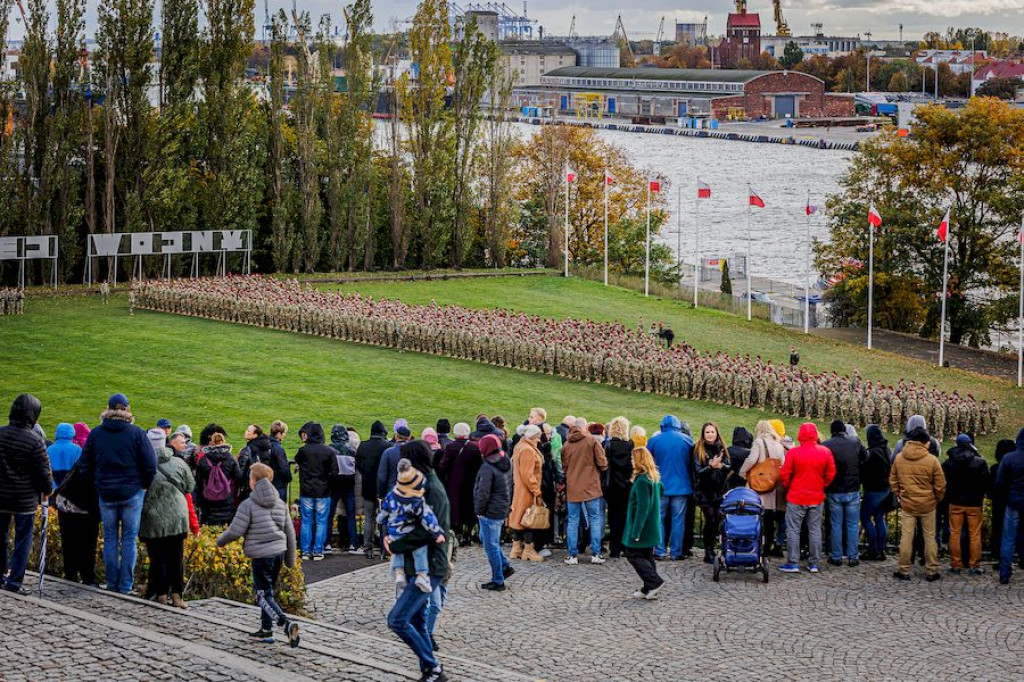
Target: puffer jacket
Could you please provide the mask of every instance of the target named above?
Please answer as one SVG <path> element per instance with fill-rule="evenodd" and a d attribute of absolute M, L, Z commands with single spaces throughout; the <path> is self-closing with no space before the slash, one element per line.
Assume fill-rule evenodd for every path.
<path fill-rule="evenodd" d="M 157 473 L 145 497 L 140 525 L 139 537 L 145 539 L 153 539 L 187 534 L 189 530 L 189 507 L 185 496 L 195 488 L 195 480 L 186 463 L 181 459 L 173 455 L 171 450 L 165 447 L 157 451 Z"/>
<path fill-rule="evenodd" d="M 784 462 L 780 472 L 780 483 L 787 489 L 786 498 L 787 504 L 806 506 L 814 506 L 822 504 L 825 498 L 825 488 L 832 482 L 836 472 L 835 462 L 831 451 L 818 443 L 818 430 L 812 422 L 803 423 L 798 432 L 799 446 L 791 449 L 786 453 Z"/>
<path fill-rule="evenodd" d="M 131 422 L 134 418 L 129 411 L 107 409 L 102 414 L 102 423 L 90 432 L 81 457 L 82 473 L 93 477 L 101 500 L 109 502 L 121 502 L 129 499 L 150 486 L 156 471 L 156 457 L 145 431 Z"/>
<path fill-rule="evenodd" d="M 632 441 L 615 438 L 610 438 L 606 450 L 606 455 L 608 462 L 608 482 L 605 492 L 605 497 L 610 500 L 615 500 L 628 503 L 632 484 L 631 480 L 633 471 L 632 456 L 633 445 Z"/>
<path fill-rule="evenodd" d="M 941 465 L 947 482 L 947 489 L 944 501 L 951 505 L 970 507 L 981 507 L 990 485 L 990 479 L 988 466 L 984 459 L 966 436 L 958 436 L 957 445 L 949 450 L 947 460 Z"/>
<path fill-rule="evenodd" d="M 859 492 L 861 487 L 860 468 L 867 458 L 867 451 L 857 438 L 852 437 L 844 433 L 837 433 L 823 443 L 822 445 L 830 450 L 834 459 L 836 474 L 826 492 L 830 494 L 841 494 Z"/>
<path fill-rule="evenodd" d="M 327 498 L 331 497 L 330 480 L 338 474 L 337 452 L 325 443 L 325 435 L 322 426 L 315 422 L 307 422 L 301 429 L 307 436 L 305 443 L 296 453 L 295 461 L 299 468 L 300 496 L 311 498 Z"/>
<path fill-rule="evenodd" d="M 20 394 L 13 402 L 9 415 L 9 426 L 0 427 L 0 512 L 20 514 L 34 512 L 39 504 L 41 495 L 49 495 L 53 488 L 52 474 L 44 440 L 32 430 L 37 421 L 42 408 L 40 401 L 30 394 Z"/>
<path fill-rule="evenodd" d="M 946 479 L 938 459 L 929 452 L 928 446 L 915 440 L 908 439 L 894 461 L 890 476 L 890 485 L 903 510 L 909 514 L 917 516 L 924 515 L 934 511 L 943 498 L 946 490 Z"/>
<path fill-rule="evenodd" d="M 199 461 L 196 474 L 198 495 L 194 498 L 198 501 L 201 520 L 204 525 L 224 525 L 230 523 L 235 513 L 235 500 L 233 494 L 224 500 L 218 501 L 205 499 L 204 489 L 212 471 L 215 465 L 220 464 L 222 471 L 235 491 L 241 480 L 241 471 L 237 461 L 232 455 L 230 445 L 224 444 L 215 446 L 208 446 L 203 450 L 204 454 Z"/>
<path fill-rule="evenodd" d="M 71 424 L 62 422 L 56 427 L 54 443 L 47 450 L 50 461 L 55 487 L 60 486 L 64 479 L 69 473 L 81 455 L 82 449 L 73 442 L 75 431 Z"/>
<path fill-rule="evenodd" d="M 343 425 L 337 424 L 332 427 L 331 434 L 331 445 L 337 453 L 336 457 L 338 468 L 338 473 L 330 479 L 329 483 L 332 491 L 337 492 L 344 492 L 354 490 L 356 482 L 355 451 L 350 442 L 349 433 Z"/>
<path fill-rule="evenodd" d="M 474 511 L 477 516 L 493 519 L 502 520 L 508 515 L 511 507 L 511 496 L 509 488 L 508 474 L 511 469 L 511 462 L 502 450 L 484 460 L 474 482 Z"/>
<path fill-rule="evenodd" d="M 269 480 L 263 479 L 258 481 L 249 498 L 240 505 L 231 524 L 217 539 L 217 546 L 222 547 L 243 537 L 243 548 L 246 558 L 255 559 L 277 556 L 284 553 L 285 566 L 291 567 L 295 565 L 296 544 L 294 527 L 286 506 Z"/>

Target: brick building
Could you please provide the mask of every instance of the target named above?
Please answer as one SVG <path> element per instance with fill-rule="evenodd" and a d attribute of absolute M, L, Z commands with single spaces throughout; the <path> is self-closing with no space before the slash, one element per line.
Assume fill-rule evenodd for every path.
<path fill-rule="evenodd" d="M 761 30 L 759 14 L 755 13 L 747 13 L 745 1 L 738 4 L 741 11 L 727 15 L 726 35 L 719 48 L 719 54 L 723 68 L 733 68 L 739 61 L 745 59 L 751 62 L 761 54 Z"/>

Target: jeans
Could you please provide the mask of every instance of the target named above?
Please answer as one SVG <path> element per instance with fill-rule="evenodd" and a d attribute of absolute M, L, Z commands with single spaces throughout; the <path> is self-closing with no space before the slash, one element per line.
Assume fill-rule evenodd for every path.
<path fill-rule="evenodd" d="M 948 508 L 948 518 L 950 526 L 950 540 L 951 568 L 962 568 L 964 564 L 962 560 L 961 529 L 966 521 L 969 541 L 969 568 L 980 568 L 982 544 L 981 540 L 982 520 L 982 506 L 963 506 L 950 504 Z"/>
<path fill-rule="evenodd" d="M 442 584 L 438 584 L 431 592 L 428 600 L 425 617 L 427 631 L 430 635 L 432 642 L 437 618 L 443 609 L 445 605 L 447 597 L 447 587 Z"/>
<path fill-rule="evenodd" d="M 284 555 L 282 554 L 252 560 L 254 590 L 256 594 L 256 604 L 261 608 L 261 630 L 271 630 L 275 622 L 283 627 L 287 621 L 287 617 L 275 600 L 274 591 L 283 563 Z"/>
<path fill-rule="evenodd" d="M 32 545 L 33 529 L 35 517 L 35 513 L 20 514 L 0 513 L 0 546 L 0 584 L 10 591 L 17 591 L 22 587 Z M 9 531 L 12 520 L 15 531 L 14 547 L 8 564 L 8 543 Z M 6 574 L 9 567 L 10 573 Z"/>
<path fill-rule="evenodd" d="M 912 561 L 911 557 L 915 532 L 918 522 L 921 522 L 923 541 L 924 545 L 923 549 L 926 570 L 929 575 L 938 574 L 938 546 L 935 532 L 936 526 L 936 514 L 934 510 L 922 515 L 913 515 L 901 509 L 901 536 L 899 556 L 899 571 L 905 575 L 909 575 Z"/>
<path fill-rule="evenodd" d="M 134 573 L 137 557 L 137 541 L 145 492 L 141 490 L 128 500 L 116 502 L 106 502 L 101 498 L 99 502 L 104 534 L 104 542 L 103 555 L 108 589 L 125 594 L 130 593 L 133 587 Z"/>
<path fill-rule="evenodd" d="M 58 512 L 64 568 L 64 576 L 67 580 L 92 585 L 96 585 L 96 554 L 99 529 L 99 520 L 93 514 L 81 514 Z"/>
<path fill-rule="evenodd" d="M 869 555 L 876 556 L 884 552 L 887 544 L 888 529 L 885 515 L 881 509 L 881 505 L 891 493 L 886 491 L 878 492 L 865 492 L 860 512 L 861 523 L 864 528 L 868 551 Z"/>
<path fill-rule="evenodd" d="M 368 500 L 363 498 L 363 517 L 364 521 L 363 538 L 363 549 L 370 550 L 377 546 L 378 548 L 382 545 L 379 540 L 374 540 L 379 526 L 375 523 L 378 510 L 378 502 L 374 499 Z"/>
<path fill-rule="evenodd" d="M 186 534 L 156 538 L 144 539 L 149 557 L 149 576 L 147 581 L 146 598 L 159 597 L 166 597 L 168 593 L 181 595 L 183 591 L 183 551 Z"/>
<path fill-rule="evenodd" d="M 301 519 L 300 542 L 300 551 L 304 554 L 322 555 L 327 535 L 327 521 L 330 504 L 330 498 L 322 498 L 300 497 L 300 515 Z"/>
<path fill-rule="evenodd" d="M 627 559 L 638 575 L 643 583 L 641 591 L 645 595 L 652 590 L 661 586 L 664 582 L 657 571 L 653 555 L 653 548 L 645 548 L 639 549 L 629 548 L 625 548 L 624 552 Z"/>
<path fill-rule="evenodd" d="M 828 493 L 827 500 L 829 513 L 830 533 L 830 558 L 834 561 L 840 560 L 845 555 L 850 561 L 859 559 L 858 544 L 859 537 L 860 491 L 846 493 Z"/>
<path fill-rule="evenodd" d="M 1000 558 L 999 565 L 1000 580 L 1004 582 L 1008 581 L 1012 572 L 1012 567 L 1020 516 L 1020 511 L 1007 505 L 1003 522 Z"/>
<path fill-rule="evenodd" d="M 509 567 L 509 561 L 502 551 L 501 542 L 501 534 L 504 519 L 494 519 L 478 516 L 480 540 L 488 560 L 491 570 L 491 581 L 497 584 L 503 584 L 504 580 L 503 571 Z"/>
<path fill-rule="evenodd" d="M 808 566 L 817 566 L 820 561 L 822 542 L 822 504 L 814 505 L 801 505 L 788 503 L 786 513 L 787 545 L 787 562 L 794 565 L 798 564 L 800 555 L 800 539 L 801 529 L 805 521 L 808 527 L 809 547 Z"/>
<path fill-rule="evenodd" d="M 668 542 L 671 559 L 680 559 L 683 555 L 683 542 L 686 517 L 689 496 L 683 495 L 663 496 L 660 502 L 660 511 L 663 521 L 664 534 L 668 536 Z M 664 557 L 666 553 L 665 539 L 663 535 L 662 542 L 654 550 L 654 554 L 658 557 Z"/>
<path fill-rule="evenodd" d="M 388 627 L 409 647 L 419 660 L 419 667 L 423 673 L 439 666 L 432 647 L 433 640 L 428 619 L 429 604 L 442 579 L 432 575 L 430 579 L 433 590 L 431 593 L 423 593 L 411 580 L 399 595 L 388 616 Z"/>
<path fill-rule="evenodd" d="M 411 552 L 413 557 L 415 573 L 418 575 L 427 573 L 429 569 L 429 548 L 425 545 L 417 548 Z M 400 572 L 404 571 L 405 563 L 405 555 L 401 552 L 392 554 L 390 564 L 393 572 Z M 397 537 L 390 537 L 391 542 L 397 540 Z"/>
<path fill-rule="evenodd" d="M 355 512 L 355 493 L 354 489 L 339 490 L 332 492 L 327 525 L 328 539 L 326 544 L 332 544 L 334 536 L 336 514 L 339 504 L 343 505 L 347 526 L 346 540 L 347 544 L 339 545 L 341 549 L 357 547 L 357 538 Z M 341 536 L 341 531 L 339 526 L 337 535 Z"/>
<path fill-rule="evenodd" d="M 569 556 L 573 557 L 578 555 L 578 535 L 581 511 L 585 514 L 585 522 L 589 526 L 591 555 L 596 556 L 600 555 L 604 529 L 601 498 L 597 498 L 581 502 L 568 502 L 567 546 Z"/>

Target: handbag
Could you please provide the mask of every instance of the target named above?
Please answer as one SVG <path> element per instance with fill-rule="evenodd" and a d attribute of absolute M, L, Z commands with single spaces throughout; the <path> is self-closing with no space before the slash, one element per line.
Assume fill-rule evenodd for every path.
<path fill-rule="evenodd" d="M 763 494 L 769 493 L 774 491 L 778 485 L 780 476 L 779 473 L 781 468 L 779 462 L 768 454 L 763 441 L 759 441 L 763 450 L 764 459 L 760 461 L 751 468 L 747 475 L 748 486 L 754 491 Z"/>
<path fill-rule="evenodd" d="M 524 529 L 535 530 L 544 530 L 550 528 L 551 523 L 550 510 L 538 499 L 525 511 L 521 520 L 521 524 Z"/>

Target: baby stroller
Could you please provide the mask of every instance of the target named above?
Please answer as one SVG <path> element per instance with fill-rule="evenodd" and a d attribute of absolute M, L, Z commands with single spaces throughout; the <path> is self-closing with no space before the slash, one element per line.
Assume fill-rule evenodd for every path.
<path fill-rule="evenodd" d="M 740 570 L 761 571 L 763 582 L 767 583 L 769 579 L 769 568 L 767 558 L 764 554 L 763 514 L 764 510 L 759 494 L 748 488 L 742 487 L 729 490 L 722 501 L 721 508 L 724 518 L 722 525 L 719 552 L 715 558 L 713 570 L 713 580 L 718 583 L 721 571 Z"/>

